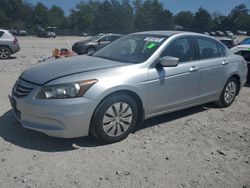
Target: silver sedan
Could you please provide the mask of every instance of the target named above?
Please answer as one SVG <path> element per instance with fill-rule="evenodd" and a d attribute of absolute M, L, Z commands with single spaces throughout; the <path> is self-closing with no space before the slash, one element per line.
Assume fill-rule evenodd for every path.
<path fill-rule="evenodd" d="M 14 86 L 10 99 L 14 114 L 24 127 L 45 133 L 51 136 L 68 138 L 85 136 L 91 134 L 99 140 L 106 143 L 116 142 L 126 138 L 143 120 L 166 113 L 210 102 L 214 102 L 223 108 L 231 105 L 246 81 L 247 71 L 247 64 L 243 58 L 230 52 L 222 43 L 211 37 L 205 35 L 187 32 L 165 31 L 151 31 L 130 34 L 123 37 L 91 55 L 63 59 L 37 65 L 23 72 Z"/>

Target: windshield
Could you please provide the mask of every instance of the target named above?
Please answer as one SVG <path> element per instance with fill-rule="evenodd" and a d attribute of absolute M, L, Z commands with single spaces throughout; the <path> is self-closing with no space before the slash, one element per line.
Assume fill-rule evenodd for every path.
<path fill-rule="evenodd" d="M 95 35 L 97 36 L 93 36 L 89 38 L 89 41 L 95 41 L 104 36 L 105 35 Z"/>
<path fill-rule="evenodd" d="M 112 60 L 129 63 L 140 63 L 146 61 L 159 47 L 166 39 L 166 36 L 155 35 L 143 34 L 132 34 L 123 37 L 113 42 L 102 49 L 93 54 L 93 56 Z"/>

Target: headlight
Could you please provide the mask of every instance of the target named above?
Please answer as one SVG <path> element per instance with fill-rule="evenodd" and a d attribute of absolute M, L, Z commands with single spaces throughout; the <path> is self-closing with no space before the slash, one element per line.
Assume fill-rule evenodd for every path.
<path fill-rule="evenodd" d="M 92 79 L 90 80 L 86 80 L 72 83 L 58 84 L 59 85 L 46 86 L 42 87 L 38 94 L 36 98 L 39 99 L 57 99 L 72 98 L 79 97 L 83 96 L 86 91 L 93 85 L 98 81 L 96 79 Z"/>

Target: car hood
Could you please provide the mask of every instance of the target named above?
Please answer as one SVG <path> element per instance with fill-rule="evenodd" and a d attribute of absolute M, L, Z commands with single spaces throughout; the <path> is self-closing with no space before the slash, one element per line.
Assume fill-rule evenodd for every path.
<path fill-rule="evenodd" d="M 79 73 L 88 72 L 97 70 L 110 68 L 129 65 L 128 64 L 120 62 L 108 60 L 100 58 L 90 56 L 82 55 L 84 56 L 79 56 L 68 58 L 51 61 L 44 63 L 36 65 L 27 70 L 22 73 L 20 77 L 25 80 L 39 85 L 42 85 L 48 82 L 62 77 Z"/>

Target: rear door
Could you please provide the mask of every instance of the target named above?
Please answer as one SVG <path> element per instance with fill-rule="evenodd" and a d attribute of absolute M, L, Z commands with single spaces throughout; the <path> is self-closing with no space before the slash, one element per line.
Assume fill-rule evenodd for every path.
<path fill-rule="evenodd" d="M 199 100 L 202 101 L 207 101 L 215 99 L 217 99 L 225 82 L 225 78 L 227 77 L 226 66 L 228 66 L 229 60 L 226 56 L 226 51 L 224 46 L 217 41 L 207 37 L 196 37 L 196 39 L 197 53 L 200 60 L 199 61 L 198 66 L 199 66 L 201 75 L 199 91 Z"/>

